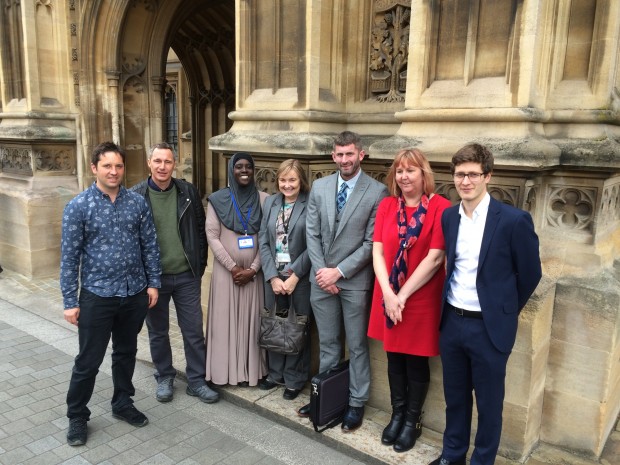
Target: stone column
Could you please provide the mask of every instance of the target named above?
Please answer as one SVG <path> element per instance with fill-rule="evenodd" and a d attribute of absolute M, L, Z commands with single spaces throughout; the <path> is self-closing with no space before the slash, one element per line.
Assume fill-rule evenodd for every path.
<path fill-rule="evenodd" d="M 76 175 L 76 141 L 77 119 L 75 115 L 78 102 L 74 98 L 73 79 L 70 66 L 72 54 L 66 41 L 50 42 L 49 37 L 61 37 L 69 34 L 67 5 L 60 3 L 52 5 L 48 2 L 21 2 L 13 1 L 3 2 L 0 28 L 8 28 L 9 38 L 0 45 L 2 72 L 0 76 L 1 102 L 0 109 L 0 210 L 2 214 L 0 241 L 0 255 L 3 267 L 17 271 L 26 276 L 46 276 L 58 274 L 58 268 L 62 211 L 66 203 L 78 190 Z"/>

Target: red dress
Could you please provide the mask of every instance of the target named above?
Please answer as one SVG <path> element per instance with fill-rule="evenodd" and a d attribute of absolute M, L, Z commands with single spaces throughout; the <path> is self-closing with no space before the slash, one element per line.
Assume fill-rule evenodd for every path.
<path fill-rule="evenodd" d="M 369 337 L 383 341 L 385 351 L 424 356 L 439 356 L 439 324 L 441 297 L 445 276 L 445 267 L 441 266 L 430 280 L 421 288 L 409 297 L 406 303 L 401 322 L 388 329 L 386 325 L 381 287 L 376 279 L 374 288 L 368 333 Z M 420 236 L 408 252 L 407 280 L 418 265 L 427 255 L 430 249 L 446 250 L 441 225 L 441 216 L 444 210 L 451 205 L 449 201 L 436 193 L 431 197 Z M 380 204 L 377 211 L 373 240 L 383 243 L 384 255 L 388 276 L 391 270 L 399 244 L 397 221 L 398 202 L 396 197 L 387 197 Z M 406 207 L 408 221 L 416 208 Z"/>

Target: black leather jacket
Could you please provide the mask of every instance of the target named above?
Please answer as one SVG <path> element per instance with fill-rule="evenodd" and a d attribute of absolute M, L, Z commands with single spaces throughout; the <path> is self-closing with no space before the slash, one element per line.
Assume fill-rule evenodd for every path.
<path fill-rule="evenodd" d="M 178 228 L 186 258 L 195 277 L 203 275 L 207 265 L 208 249 L 205 228 L 205 211 L 201 199 L 195 186 L 181 179 L 172 178 L 172 181 L 176 187 L 178 192 L 178 204 L 177 208 Z M 146 179 L 129 190 L 139 193 L 145 197 L 149 206 L 151 205 L 148 193 L 148 185 Z"/>

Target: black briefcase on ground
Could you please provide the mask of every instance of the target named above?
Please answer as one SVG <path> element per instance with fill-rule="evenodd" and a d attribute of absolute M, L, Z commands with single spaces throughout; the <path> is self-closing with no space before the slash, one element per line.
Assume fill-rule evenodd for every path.
<path fill-rule="evenodd" d="M 347 360 L 332 369 L 314 376 L 311 381 L 310 410 L 310 419 L 316 432 L 321 432 L 326 429 L 331 428 L 341 423 L 349 401 L 349 361 Z"/>

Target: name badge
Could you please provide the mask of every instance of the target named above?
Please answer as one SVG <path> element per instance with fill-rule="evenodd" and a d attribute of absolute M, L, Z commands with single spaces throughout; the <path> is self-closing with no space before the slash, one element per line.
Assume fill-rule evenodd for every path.
<path fill-rule="evenodd" d="M 238 237 L 238 243 L 239 249 L 247 249 L 254 248 L 254 240 L 252 236 L 240 236 L 242 237 Z"/>
<path fill-rule="evenodd" d="M 276 261 L 279 263 L 290 263 L 291 260 L 290 255 L 289 253 L 277 253 L 276 256 Z"/>

